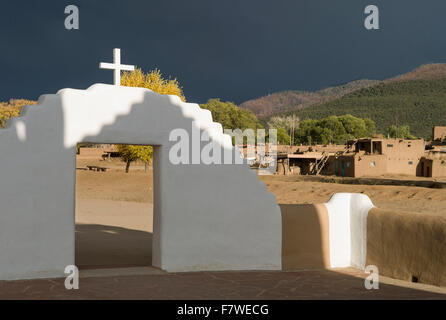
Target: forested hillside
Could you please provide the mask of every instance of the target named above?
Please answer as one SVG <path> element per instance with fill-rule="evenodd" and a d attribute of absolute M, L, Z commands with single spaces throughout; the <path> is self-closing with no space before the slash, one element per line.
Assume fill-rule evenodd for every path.
<path fill-rule="evenodd" d="M 321 119 L 333 115 L 338 115 L 351 114 L 357 117 L 366 118 L 370 118 L 375 121 L 377 132 L 382 134 L 391 125 L 409 125 L 412 134 L 419 137 L 430 138 L 432 133 L 432 127 L 435 125 L 446 125 L 446 79 L 427 80 L 413 80 L 407 81 L 382 83 L 374 87 L 366 88 L 356 91 L 336 100 L 316 105 L 298 111 L 285 113 L 285 115 L 292 114 L 299 116 L 301 120 L 309 118 L 314 119 Z"/>
<path fill-rule="evenodd" d="M 267 96 L 245 102 L 240 106 L 252 110 L 260 119 L 263 124 L 268 123 L 269 117 L 277 115 L 281 116 L 295 113 L 302 117 L 320 119 L 330 115 L 341 115 L 350 113 L 359 117 L 372 117 L 377 125 L 377 130 L 382 133 L 391 125 L 410 125 L 412 133 L 428 138 L 431 134 L 433 124 L 445 124 L 444 113 L 444 91 L 442 79 L 446 79 L 446 64 L 425 64 L 409 72 L 383 81 L 369 80 L 354 81 L 344 85 L 327 88 L 316 92 L 286 91 L 271 94 Z M 427 81 L 425 82 L 409 83 L 411 81 Z"/>

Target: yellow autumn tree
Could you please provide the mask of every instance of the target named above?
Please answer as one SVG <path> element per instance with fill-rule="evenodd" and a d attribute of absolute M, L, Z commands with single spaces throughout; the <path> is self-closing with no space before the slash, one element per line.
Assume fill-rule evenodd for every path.
<path fill-rule="evenodd" d="M 131 162 L 138 160 L 143 161 L 146 165 L 146 171 L 147 169 L 147 165 L 151 162 L 153 154 L 153 148 L 150 146 L 125 145 L 124 145 L 118 145 L 117 148 L 123 161 L 126 162 L 126 172 L 128 174 Z"/>
<path fill-rule="evenodd" d="M 180 97 L 182 101 L 186 101 L 183 92 L 182 88 L 179 83 L 177 79 L 165 79 L 159 69 L 149 71 L 146 75 L 142 70 L 138 68 L 134 71 L 130 72 L 124 72 L 121 78 L 121 86 L 140 87 L 149 89 L 158 93 L 163 94 L 176 95 Z"/>
<path fill-rule="evenodd" d="M 9 102 L 0 102 L 0 128 L 3 128 L 6 124 L 7 120 L 13 117 L 18 117 L 23 106 L 28 105 L 34 105 L 38 102 L 24 99 L 10 99 Z"/>
<path fill-rule="evenodd" d="M 177 79 L 168 79 L 164 78 L 161 72 L 157 69 L 150 71 L 146 74 L 140 69 L 138 68 L 133 71 L 124 73 L 121 78 L 121 85 L 124 86 L 146 88 L 161 94 L 165 94 L 176 95 L 180 97 L 182 101 L 186 100 L 184 96 L 183 91 Z M 139 160 L 145 162 L 147 170 L 147 165 L 152 161 L 153 153 L 153 148 L 150 146 L 126 145 L 119 145 L 118 149 L 121 155 L 121 159 L 126 163 L 126 171 L 128 174 L 131 162 Z"/>

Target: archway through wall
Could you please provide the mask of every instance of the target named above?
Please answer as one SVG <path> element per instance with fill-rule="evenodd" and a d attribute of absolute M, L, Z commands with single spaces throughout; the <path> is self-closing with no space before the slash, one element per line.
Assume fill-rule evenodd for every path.
<path fill-rule="evenodd" d="M 152 162 L 133 161 L 129 163 L 129 169 L 127 173 L 127 163 L 121 158 L 116 144 L 84 144 L 79 146 L 76 156 L 76 194 L 75 217 L 75 265 L 81 270 L 112 268 L 145 267 L 152 266 L 152 259 L 153 233 L 157 231 L 153 229 L 154 210 L 154 187 L 153 180 L 154 172 Z"/>
<path fill-rule="evenodd" d="M 56 94 L 42 96 L 36 106 L 23 108 L 21 116 L 8 122 L 7 128 L 0 131 L 0 148 L 11 151 L 2 155 L 0 171 L 0 201 L 3 205 L 0 228 L 0 279 L 15 279 L 64 276 L 65 266 L 74 264 L 74 217 L 75 207 L 76 145 L 83 142 L 150 145 L 154 146 L 154 228 L 152 258 L 153 265 L 167 271 L 226 270 L 281 270 L 281 214 L 275 198 L 246 163 L 238 163 L 233 160 L 240 157 L 240 151 L 232 146 L 231 137 L 223 134 L 222 126 L 212 120 L 211 113 L 195 104 L 182 102 L 178 97 L 158 94 L 146 89 L 97 84 L 86 90 L 63 89 Z M 206 164 L 196 159 L 192 149 L 184 163 L 172 163 L 169 153 L 177 142 L 172 134 L 177 128 L 185 132 L 193 149 L 195 136 L 207 135 L 209 141 L 222 149 L 225 157 L 229 154 L 229 162 Z M 209 143 L 198 140 L 198 154 Z"/>

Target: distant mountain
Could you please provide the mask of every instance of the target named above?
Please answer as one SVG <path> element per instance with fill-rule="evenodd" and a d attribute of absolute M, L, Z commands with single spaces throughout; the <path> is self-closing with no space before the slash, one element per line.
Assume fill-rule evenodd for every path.
<path fill-rule="evenodd" d="M 383 81 L 375 80 L 357 80 L 343 85 L 331 87 L 315 92 L 299 91 L 291 90 L 275 93 L 262 97 L 244 102 L 239 106 L 253 111 L 259 118 L 262 118 L 281 113 L 300 110 L 311 106 L 332 101 L 343 97 L 355 91 L 385 83 L 398 82 L 414 80 L 433 80 L 446 78 L 446 64 L 429 64 L 421 66 L 410 72 Z"/>
<path fill-rule="evenodd" d="M 374 80 L 358 80 L 343 85 L 327 88 L 316 92 L 300 91 L 286 91 L 275 93 L 256 99 L 250 100 L 241 104 L 240 107 L 245 108 L 250 110 L 260 118 L 287 111 L 298 110 L 317 104 L 333 100 L 359 89 L 369 87 L 380 83 L 380 81 Z"/>
<path fill-rule="evenodd" d="M 446 78 L 446 64 L 427 64 L 419 67 L 407 73 L 385 80 L 385 82 L 406 81 L 413 80 L 430 80 L 441 79 Z"/>

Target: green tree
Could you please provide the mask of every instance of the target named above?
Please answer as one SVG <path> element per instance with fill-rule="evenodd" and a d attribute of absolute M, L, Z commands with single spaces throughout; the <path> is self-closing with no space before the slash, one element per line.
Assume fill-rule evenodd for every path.
<path fill-rule="evenodd" d="M 358 138 L 365 137 L 367 136 L 367 130 L 365 122 L 363 119 L 355 117 L 351 114 L 347 114 L 347 115 L 340 116 L 339 119 L 342 123 L 346 131 L 346 133 L 350 134 Z"/>
<path fill-rule="evenodd" d="M 366 133 L 365 131 L 366 137 L 371 137 L 376 134 L 376 127 L 375 123 L 372 119 L 368 118 L 364 119 L 364 121 L 366 129 Z"/>
<path fill-rule="evenodd" d="M 410 132 L 410 128 L 408 125 L 398 126 L 392 125 L 387 128 L 386 133 L 390 138 L 409 139 L 417 139 Z"/>
<path fill-rule="evenodd" d="M 296 141 L 303 144 L 328 144 L 330 143 L 343 144 L 349 139 L 365 137 L 372 137 L 375 133 L 375 123 L 370 119 L 363 119 L 355 117 L 351 115 L 344 115 L 342 116 L 330 116 L 321 120 L 307 119 L 300 122 L 300 126 L 296 135 Z"/>
<path fill-rule="evenodd" d="M 339 137 L 345 136 L 346 132 L 346 131 L 342 123 L 337 116 L 330 116 L 320 121 L 320 126 L 326 129 L 324 134 L 328 143 L 339 143 Z"/>
<path fill-rule="evenodd" d="M 207 103 L 199 105 L 201 108 L 209 110 L 212 114 L 213 121 L 220 123 L 224 129 L 228 129 L 233 130 L 239 129 L 243 131 L 246 129 L 252 129 L 256 135 L 257 140 L 257 129 L 262 129 L 263 127 L 253 112 L 249 110 L 241 108 L 231 102 L 224 102 L 219 99 L 209 99 Z M 235 139 L 236 138 L 232 137 L 233 144 L 235 144 Z M 244 138 L 244 139 L 246 143 L 246 139 Z"/>
<path fill-rule="evenodd" d="M 287 130 L 281 127 L 276 127 L 277 131 L 277 140 L 278 144 L 282 144 L 284 145 L 289 143 L 290 139 L 289 135 L 287 134 Z"/>
<path fill-rule="evenodd" d="M 214 121 L 222 124 L 224 129 L 229 129 L 233 130 L 238 129 L 244 130 L 249 128 L 255 130 L 263 128 L 259 121 L 252 111 L 238 107 L 238 106 L 231 102 L 224 102 L 219 99 L 209 99 L 207 103 L 200 105 L 201 108 L 211 111 L 212 115 Z"/>
<path fill-rule="evenodd" d="M 398 138 L 399 134 L 398 129 L 398 127 L 394 125 L 392 125 L 387 128 L 386 133 L 389 138 Z"/>
<path fill-rule="evenodd" d="M 310 145 L 315 141 L 314 137 L 318 137 L 317 126 L 318 121 L 310 119 L 306 119 L 302 121 L 301 120 L 299 128 L 297 131 L 297 142 L 299 143 L 306 144 L 310 144 Z"/>

